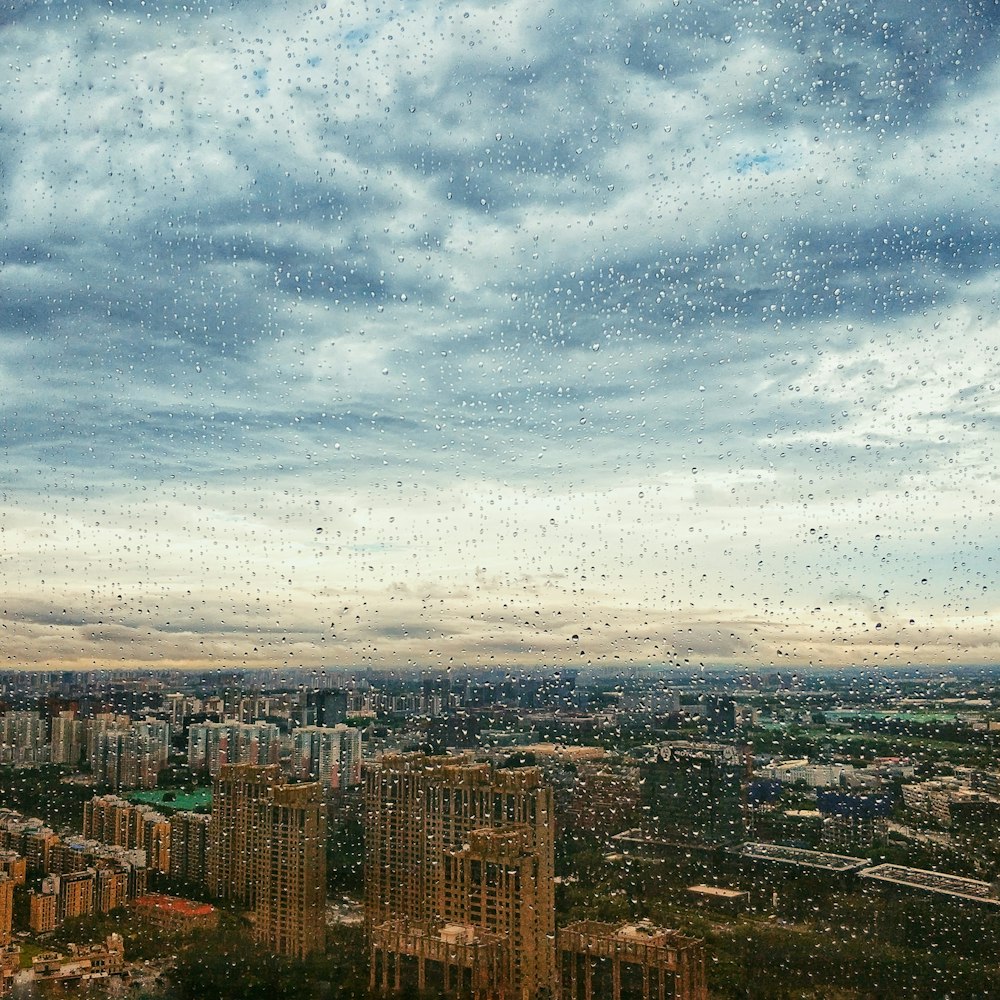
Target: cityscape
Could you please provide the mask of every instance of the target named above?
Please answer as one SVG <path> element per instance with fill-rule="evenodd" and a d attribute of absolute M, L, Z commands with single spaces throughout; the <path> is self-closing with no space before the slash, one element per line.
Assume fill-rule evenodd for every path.
<path fill-rule="evenodd" d="M 710 997 L 990 996 L 1000 991 L 1000 769 L 1000 672 L 985 669 L 873 671 L 692 673 L 665 668 L 636 670 L 626 679 L 598 671 L 385 674 L 369 671 L 9 672 L 0 677 L 0 962 L 3 995 L 191 997 L 466 997 L 472 1000 L 706 1000 Z"/>
<path fill-rule="evenodd" d="M 573 0 L 8 0 L 0 5 L 0 997 L 39 1000 L 1000 1000 L 1000 461 L 1000 229 L 1000 0 Z"/>

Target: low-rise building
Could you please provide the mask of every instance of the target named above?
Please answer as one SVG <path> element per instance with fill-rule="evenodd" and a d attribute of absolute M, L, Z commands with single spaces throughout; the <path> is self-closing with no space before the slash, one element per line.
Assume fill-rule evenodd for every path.
<path fill-rule="evenodd" d="M 44 982 L 63 982 L 68 983 L 103 979 L 124 974 L 125 970 L 123 940 L 119 934 L 110 934 L 103 944 L 85 945 L 69 945 L 69 955 L 64 956 L 54 952 L 45 952 L 32 959 L 32 967 L 35 979 Z"/>
<path fill-rule="evenodd" d="M 18 885 L 26 884 L 27 868 L 27 860 L 15 851 L 9 850 L 0 850 L 0 872 L 6 875 Z"/>
<path fill-rule="evenodd" d="M 29 927 L 34 934 L 42 934 L 49 933 L 55 930 L 57 925 L 57 894 L 53 891 L 44 889 L 39 892 L 33 890 L 29 892 Z"/>
<path fill-rule="evenodd" d="M 188 900 L 180 897 L 158 894 L 147 894 L 137 898 L 133 904 L 136 915 L 147 921 L 153 927 L 165 934 L 190 934 L 200 930 L 208 930 L 218 925 L 219 911 L 210 904 Z"/>
<path fill-rule="evenodd" d="M 581 921 L 559 929 L 557 936 L 558 973 L 557 994 L 565 1000 L 592 1000 L 596 997 L 618 1000 L 671 996 L 678 1000 L 708 1000 L 704 943 L 700 940 L 644 923 L 617 926 L 595 921 Z"/>

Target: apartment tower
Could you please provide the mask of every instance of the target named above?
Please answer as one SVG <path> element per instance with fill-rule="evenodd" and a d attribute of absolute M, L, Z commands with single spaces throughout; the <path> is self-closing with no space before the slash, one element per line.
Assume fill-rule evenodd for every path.
<path fill-rule="evenodd" d="M 254 911 L 254 939 L 276 954 L 304 957 L 325 947 L 326 851 L 326 818 L 322 788 L 318 783 L 280 784 L 277 765 L 222 765 L 215 780 L 213 810 L 208 832 L 208 888 L 217 898 L 227 899 Z"/>
<path fill-rule="evenodd" d="M 221 766 L 215 779 L 208 845 L 208 889 L 217 898 L 229 900 L 251 909 L 256 901 L 256 867 L 264 847 L 264 807 L 272 789 L 279 783 L 280 773 L 277 765 L 264 766 L 236 764 Z"/>
<path fill-rule="evenodd" d="M 324 797 L 319 783 L 282 785 L 272 788 L 264 810 L 264 848 L 259 860 L 254 921 L 256 940 L 274 953 L 302 958 L 325 948 L 325 912 L 326 890 L 325 860 L 326 840 Z"/>
<path fill-rule="evenodd" d="M 554 930 L 554 826 L 552 791 L 536 768 L 498 769 L 463 758 L 408 755 L 385 755 L 367 771 L 365 793 L 365 922 L 370 941 L 379 926 L 400 920 L 430 928 L 447 924 L 460 925 L 503 940 L 506 953 L 503 962 L 513 998 L 531 1000 L 552 987 L 555 975 Z"/>

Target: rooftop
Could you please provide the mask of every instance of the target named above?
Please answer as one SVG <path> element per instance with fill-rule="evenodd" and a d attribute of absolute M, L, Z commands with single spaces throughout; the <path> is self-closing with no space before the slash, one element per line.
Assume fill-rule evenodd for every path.
<path fill-rule="evenodd" d="M 194 901 L 183 898 L 159 894 L 147 894 L 136 898 L 135 903 L 137 907 L 158 909 L 167 911 L 179 917 L 190 917 L 207 916 L 214 912 L 214 907 L 207 903 Z"/>
<path fill-rule="evenodd" d="M 932 893 L 964 899 L 991 906 L 1000 906 L 1000 898 L 991 883 L 943 873 L 889 864 L 882 864 L 864 870 L 859 874 L 864 878 Z"/>
<path fill-rule="evenodd" d="M 741 856 L 754 860 L 825 871 L 831 873 L 846 873 L 858 871 L 869 864 L 869 859 L 847 856 L 812 850 L 758 842 L 746 842 L 736 849 Z"/>
<path fill-rule="evenodd" d="M 696 885 L 688 887 L 687 891 L 693 894 L 727 900 L 745 899 L 746 893 L 738 890 L 728 888 L 704 885 Z"/>

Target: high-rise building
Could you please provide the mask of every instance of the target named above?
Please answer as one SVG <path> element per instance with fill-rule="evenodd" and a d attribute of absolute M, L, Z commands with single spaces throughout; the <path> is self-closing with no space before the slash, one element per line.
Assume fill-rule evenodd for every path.
<path fill-rule="evenodd" d="M 576 835 L 605 839 L 639 824 L 641 816 L 640 775 L 638 767 L 598 760 L 583 761 L 576 765 L 572 775 L 565 808 L 560 811 L 559 819 L 565 829 Z"/>
<path fill-rule="evenodd" d="M 0 872 L 7 876 L 17 885 L 26 885 L 27 862 L 25 858 L 20 855 L 15 851 L 0 848 Z"/>
<path fill-rule="evenodd" d="M 437 906 L 439 915 L 446 923 L 470 927 L 498 937 L 506 945 L 503 949 L 504 979 L 510 984 L 520 984 L 529 994 L 549 984 L 548 937 L 552 930 L 552 873 L 534 844 L 528 826 L 470 830 L 464 847 L 445 853 L 443 875 L 438 884 Z"/>
<path fill-rule="evenodd" d="M 126 728 L 110 728 L 94 733 L 90 742 L 90 767 L 96 780 L 114 790 L 136 788 L 156 788 L 158 773 L 166 767 L 170 746 L 169 726 L 166 722 L 154 720 L 133 723 Z"/>
<path fill-rule="evenodd" d="M 62 711 L 52 721 L 50 748 L 50 759 L 53 764 L 65 764 L 75 767 L 82 762 L 85 748 L 84 729 L 83 721 L 76 718 L 74 711 Z"/>
<path fill-rule="evenodd" d="M 54 894 L 56 898 L 56 923 L 60 924 L 66 920 L 94 913 L 96 871 L 92 867 L 78 871 L 60 875 L 52 875 L 45 878 L 42 883 L 42 894 Z"/>
<path fill-rule="evenodd" d="M 0 875 L 0 946 L 8 946 L 11 942 L 11 938 L 13 915 L 13 904 L 15 885 L 15 881 L 7 875 Z"/>
<path fill-rule="evenodd" d="M 661 745 L 655 759 L 642 767 L 642 790 L 643 824 L 665 839 L 683 843 L 720 844 L 736 842 L 745 835 L 744 792 L 747 781 L 747 764 L 738 748 L 719 744 L 675 742 Z"/>
<path fill-rule="evenodd" d="M 536 768 L 498 769 L 461 758 L 414 755 L 383 755 L 367 773 L 365 792 L 365 921 L 370 940 L 375 940 L 377 928 L 400 920 L 430 928 L 444 922 L 462 925 L 501 940 L 512 995 L 530 1000 L 553 985 L 555 969 L 554 936 L 554 825 L 552 791 Z"/>
<path fill-rule="evenodd" d="M 712 739 L 734 739 L 738 732 L 737 707 L 735 701 L 731 698 L 716 694 L 705 695 L 705 714 L 707 722 L 707 738 Z"/>
<path fill-rule="evenodd" d="M 29 927 L 35 934 L 44 934 L 55 930 L 57 925 L 57 894 L 50 886 L 39 891 L 29 890 Z"/>
<path fill-rule="evenodd" d="M 325 788 L 338 789 L 358 786 L 361 780 L 361 731 L 341 724 L 332 727 L 310 726 L 297 729 L 293 735 L 292 772 L 300 779 L 320 782 Z"/>
<path fill-rule="evenodd" d="M 83 828 L 83 836 L 108 844 L 131 848 L 136 846 L 136 837 L 135 828 L 137 816 L 137 809 L 133 804 L 118 796 L 112 795 L 95 796 L 84 803 Z"/>
<path fill-rule="evenodd" d="M 326 883 L 326 819 L 322 788 L 318 783 L 291 785 L 279 784 L 278 766 L 222 765 L 216 779 L 212 814 L 208 834 L 208 887 L 213 894 L 254 910 L 255 938 L 275 953 L 303 957 L 324 947 Z"/>
<path fill-rule="evenodd" d="M 348 711 L 348 696 L 346 691 L 334 690 L 313 690 L 300 693 L 296 716 L 302 726 L 318 726 L 329 727 L 346 722 Z"/>
<path fill-rule="evenodd" d="M 280 773 L 277 765 L 257 766 L 246 763 L 220 766 L 214 785 L 213 804 L 209 831 L 208 868 L 208 889 L 218 898 L 231 900 L 249 908 L 256 904 L 256 873 L 254 867 L 264 848 L 264 828 L 261 813 L 270 791 L 279 781 Z"/>
<path fill-rule="evenodd" d="M 253 932 L 257 941 L 274 953 L 302 958 L 325 948 L 326 852 L 325 811 L 322 788 L 316 783 L 273 786 L 263 808 L 264 849 L 259 859 Z"/>
<path fill-rule="evenodd" d="M 170 826 L 168 819 L 149 806 L 133 804 L 115 795 L 95 796 L 84 804 L 83 835 L 101 843 L 119 846 L 129 849 L 143 849 L 146 853 L 146 866 L 153 871 L 169 872 Z"/>
<path fill-rule="evenodd" d="M 173 878 L 204 884 L 207 880 L 207 867 L 210 819 L 208 815 L 186 812 L 173 814 L 170 819 L 170 873 Z"/>
<path fill-rule="evenodd" d="M 128 900 L 129 872 L 125 866 L 110 863 L 99 865 L 96 869 L 96 874 L 94 888 L 94 906 L 97 913 L 108 913 L 115 909 L 124 906 Z"/>
<path fill-rule="evenodd" d="M 23 711 L 10 711 L 0 716 L 0 764 L 19 766 L 37 766 L 49 762 L 49 747 L 46 721 L 37 712 Z"/>
<path fill-rule="evenodd" d="M 279 763 L 280 731 L 276 724 L 259 722 L 248 724 L 232 722 L 218 723 L 207 722 L 191 725 L 188 735 L 188 765 L 195 770 L 207 769 L 214 778 L 223 765 L 248 764 L 262 766 Z"/>

